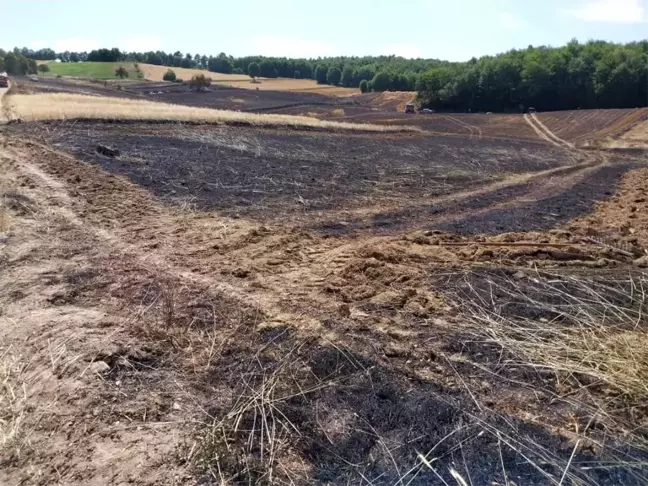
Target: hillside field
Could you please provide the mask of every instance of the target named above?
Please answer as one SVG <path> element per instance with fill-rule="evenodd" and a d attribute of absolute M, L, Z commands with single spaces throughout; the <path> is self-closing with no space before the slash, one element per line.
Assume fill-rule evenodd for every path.
<path fill-rule="evenodd" d="M 351 96 L 359 93 L 358 89 L 347 88 L 324 85 L 318 85 L 314 80 L 308 79 L 273 78 L 257 78 L 258 82 L 252 83 L 248 76 L 231 74 L 216 73 L 203 70 L 151 65 L 140 63 L 139 67 L 142 74 L 142 79 L 157 82 L 163 81 L 163 77 L 169 68 L 176 72 L 177 77 L 186 81 L 197 75 L 203 74 L 211 78 L 214 83 L 238 88 L 254 90 L 308 92 L 324 94 L 332 96 Z M 119 79 L 115 76 L 115 70 L 120 66 L 125 67 L 129 73 L 129 79 L 138 79 L 138 74 L 133 63 L 88 62 L 76 63 L 68 63 L 46 62 L 40 61 L 39 64 L 47 64 L 50 68 L 49 75 L 56 75 L 103 80 Z"/>
<path fill-rule="evenodd" d="M 124 67 L 128 72 L 131 79 L 138 79 L 138 74 L 133 63 L 114 63 L 94 62 L 72 63 L 68 63 L 46 62 L 50 69 L 48 75 L 56 75 L 76 77 L 86 77 L 101 80 L 118 79 L 114 72 L 120 67 Z"/>

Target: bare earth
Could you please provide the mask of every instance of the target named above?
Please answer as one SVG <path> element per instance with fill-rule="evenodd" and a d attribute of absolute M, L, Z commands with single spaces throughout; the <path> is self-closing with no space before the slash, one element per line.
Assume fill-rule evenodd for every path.
<path fill-rule="evenodd" d="M 407 117 L 424 131 L 413 133 L 351 133 L 266 127 L 69 121 L 14 123 L 0 129 L 0 484 L 170 484 L 394 484 L 641 485 L 647 482 L 648 364 L 642 351 L 648 345 L 645 296 L 648 237 L 647 161 L 636 154 L 586 149 L 601 129 L 583 122 L 579 133 L 556 130 L 541 113 L 538 120 L 521 116 L 443 115 Z M 355 103 L 344 107 L 360 121 L 401 120 L 398 113 Z M 231 92 L 205 93 L 208 105 L 231 102 Z M 274 94 L 254 101 L 272 110 Z M 111 156 L 97 149 L 101 145 L 119 149 Z"/>

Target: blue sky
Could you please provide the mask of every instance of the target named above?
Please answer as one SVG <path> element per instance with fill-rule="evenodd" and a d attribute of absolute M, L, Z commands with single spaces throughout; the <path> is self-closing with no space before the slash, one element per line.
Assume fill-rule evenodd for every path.
<path fill-rule="evenodd" d="M 221 51 L 235 56 L 256 54 L 312 57 L 334 55 L 393 54 L 409 57 L 437 58 L 457 61 L 532 45 L 562 45 L 574 37 L 582 41 L 596 39 L 623 42 L 648 38 L 648 0 L 372 0 L 327 0 L 314 2 L 306 0 L 195 0 L 188 1 L 107 0 L 0 0 L 0 14 L 3 20 L 0 32 L 0 47 L 27 46 L 32 48 L 51 47 L 57 50 L 90 50 L 100 47 L 119 47 L 126 50 L 165 50 L 217 55 Z"/>

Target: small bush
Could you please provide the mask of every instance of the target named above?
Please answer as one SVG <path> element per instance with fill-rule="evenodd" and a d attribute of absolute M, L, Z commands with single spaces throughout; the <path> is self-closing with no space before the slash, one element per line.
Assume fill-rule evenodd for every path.
<path fill-rule="evenodd" d="M 115 76 L 120 78 L 121 79 L 128 78 L 129 76 L 129 74 L 127 70 L 122 66 L 121 66 L 115 70 Z"/>
<path fill-rule="evenodd" d="M 43 74 L 50 71 L 50 69 L 48 65 L 46 64 L 42 64 L 38 65 L 38 71 Z"/>
<path fill-rule="evenodd" d="M 182 84 L 184 84 L 184 80 L 181 78 L 176 78 L 174 82 Z"/>
<path fill-rule="evenodd" d="M 344 109 L 334 109 L 331 114 L 335 117 L 340 117 L 345 115 L 345 113 Z"/>
<path fill-rule="evenodd" d="M 168 69 L 164 75 L 163 76 L 163 80 L 166 81 L 175 82 L 177 78 L 176 74 L 172 69 Z"/>
<path fill-rule="evenodd" d="M 211 78 L 207 77 L 203 74 L 199 74 L 192 77 L 193 78 L 189 81 L 189 85 L 192 90 L 197 92 L 204 91 L 210 86 L 212 81 Z"/>
<path fill-rule="evenodd" d="M 365 93 L 369 92 L 370 88 L 369 83 L 367 80 L 362 80 L 360 83 L 359 87 L 361 92 L 364 93 Z"/>

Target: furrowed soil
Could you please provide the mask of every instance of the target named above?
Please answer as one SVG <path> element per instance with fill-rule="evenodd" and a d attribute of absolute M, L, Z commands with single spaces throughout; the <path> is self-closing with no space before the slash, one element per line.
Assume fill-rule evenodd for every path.
<path fill-rule="evenodd" d="M 243 127 L 71 122 L 13 124 L 0 131 L 0 364 L 1 484 L 532 484 L 642 485 L 648 480 L 646 364 L 640 353 L 646 339 L 645 278 L 648 214 L 645 159 L 611 152 L 583 151 L 543 141 L 522 117 L 454 116 L 440 118 L 458 133 L 347 134 Z M 533 133 L 506 139 L 520 127 Z"/>

